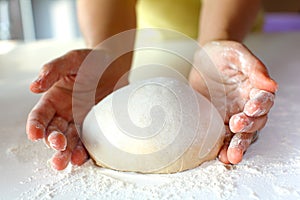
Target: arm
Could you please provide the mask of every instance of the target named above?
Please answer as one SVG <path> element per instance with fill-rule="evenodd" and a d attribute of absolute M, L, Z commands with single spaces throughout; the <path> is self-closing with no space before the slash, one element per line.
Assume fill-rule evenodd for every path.
<path fill-rule="evenodd" d="M 127 30 L 134 29 L 136 28 L 136 11 L 135 13 L 136 0 L 77 0 L 77 9 L 79 25 L 87 46 L 89 48 L 94 48 L 103 41 L 107 39 L 112 36 Z M 103 81 L 103 85 L 110 84 L 114 84 L 118 82 L 120 78 L 127 73 L 130 70 L 132 59 L 133 52 L 129 52 L 115 60 L 115 61 L 106 71 L 103 75 L 103 77 L 109 77 L 110 81 L 105 80 L 105 78 L 101 79 L 99 84 L 102 84 L 101 80 Z M 133 36 L 119 45 L 128 45 L 129 48 L 133 49 L 135 37 L 135 35 L 131 35 Z M 119 49 L 118 47 L 114 45 L 114 46 L 109 48 Z M 107 91 L 108 93 L 113 92 L 111 91 Z"/>
<path fill-rule="evenodd" d="M 135 0 L 78 0 L 78 16 L 81 29 L 87 45 L 91 49 L 74 50 L 58 58 L 51 61 L 44 65 L 39 75 L 38 79 L 33 82 L 30 87 L 33 92 L 38 93 L 44 93 L 36 105 L 29 114 L 27 119 L 26 130 L 28 137 L 32 140 L 36 140 L 43 139 L 51 147 L 56 150 L 50 162 L 53 168 L 60 170 L 64 169 L 70 161 L 74 165 L 81 165 L 88 159 L 88 155 L 82 144 L 78 135 L 73 116 L 80 116 L 82 120 L 92 105 L 86 102 L 83 97 L 88 96 L 89 93 L 95 89 L 90 83 L 91 77 L 87 76 L 87 80 L 77 83 L 81 89 L 79 93 L 79 98 L 73 95 L 73 89 L 76 75 L 86 57 L 99 43 L 116 34 L 130 29 L 135 28 Z M 115 60 L 103 73 L 96 89 L 96 93 L 95 97 L 97 102 L 113 91 L 115 85 L 119 80 L 130 68 L 132 55 L 129 53 Z M 134 45 L 134 34 L 129 38 L 122 45 Z M 73 111 L 72 103 L 75 99 L 77 104 L 78 103 L 80 110 Z M 97 67 L 106 66 L 100 65 L 103 57 L 103 51 L 99 51 L 99 61 Z M 120 84 L 127 84 L 126 80 Z M 119 48 L 115 44 L 113 48 Z M 75 123 L 81 124 L 81 121 Z"/>
<path fill-rule="evenodd" d="M 231 40 L 241 42 L 251 28 L 255 20 L 261 6 L 261 0 L 203 0 L 203 5 L 201 14 L 199 22 L 199 36 L 198 41 L 203 45 L 209 41 L 218 40 Z"/>
<path fill-rule="evenodd" d="M 127 30 L 136 28 L 136 19 L 135 8 L 136 0 L 125 0 L 127 1 L 119 0 L 78 0 L 77 7 L 78 19 L 81 31 L 83 35 L 87 45 L 90 49 L 94 47 L 104 40 L 116 34 Z"/>
<path fill-rule="evenodd" d="M 213 81 L 214 87 L 216 82 L 221 80 L 225 90 L 224 94 L 220 93 L 212 101 L 220 112 L 225 114 L 224 121 L 226 127 L 226 134 L 224 144 L 219 153 L 219 158 L 221 162 L 236 164 L 242 160 L 244 153 L 252 142 L 256 137 L 256 131 L 263 128 L 267 120 L 268 113 L 274 102 L 274 94 L 277 89 L 277 83 L 269 77 L 268 71 L 264 64 L 243 45 L 241 43 L 253 24 L 260 7 L 260 0 L 204 0 L 199 28 L 199 36 L 198 40 L 218 71 L 221 78 Z M 207 68 L 211 67 L 211 62 L 207 62 L 200 49 L 195 54 L 194 61 L 199 70 L 192 68 L 190 75 L 189 80 L 192 87 L 209 98 L 211 97 L 207 89 L 207 85 L 211 77 L 200 69 L 207 64 Z M 218 102 L 222 94 L 226 100 L 225 102 Z M 208 77 L 205 82 L 203 78 Z"/>

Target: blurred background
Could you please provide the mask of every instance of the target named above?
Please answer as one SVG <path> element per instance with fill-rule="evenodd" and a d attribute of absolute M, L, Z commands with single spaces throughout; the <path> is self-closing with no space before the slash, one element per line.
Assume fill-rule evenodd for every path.
<path fill-rule="evenodd" d="M 0 40 L 23 40 L 28 41 L 52 38 L 62 39 L 69 38 L 75 38 L 80 36 L 76 15 L 76 0 L 0 0 Z"/>
<path fill-rule="evenodd" d="M 0 0 L 0 40 L 14 40 L 29 41 L 54 38 L 57 39 L 71 39 L 80 37 L 80 34 L 77 22 L 76 13 L 76 0 Z M 300 0 L 287 0 L 283 1 L 279 0 L 263 0 L 265 12 L 265 19 L 264 32 L 300 31 Z"/>

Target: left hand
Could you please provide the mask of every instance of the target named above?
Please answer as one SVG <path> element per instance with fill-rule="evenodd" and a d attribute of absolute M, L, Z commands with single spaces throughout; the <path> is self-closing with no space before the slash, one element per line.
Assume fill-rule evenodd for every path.
<path fill-rule="evenodd" d="M 236 164 L 241 161 L 244 153 L 256 137 L 256 132 L 264 127 L 267 120 L 267 116 L 274 102 L 275 93 L 277 89 L 277 84 L 269 75 L 267 69 L 264 64 L 247 49 L 243 44 L 232 41 L 216 41 L 205 44 L 203 48 L 211 63 L 215 65 L 207 67 L 216 67 L 221 79 L 217 80 L 212 80 L 224 85 L 225 90 L 224 94 L 218 95 L 225 95 L 226 103 L 224 107 L 224 101 L 219 104 L 212 101 L 220 113 L 224 113 L 224 121 L 226 128 L 226 134 L 224 144 L 219 153 L 219 158 L 223 163 L 230 164 Z M 215 79 L 204 71 L 199 72 L 192 68 L 189 79 L 190 83 L 193 88 L 205 96 L 210 99 L 206 84 L 209 79 Z M 198 51 L 195 55 L 195 64 L 201 66 L 208 64 L 203 56 L 203 51 Z"/>

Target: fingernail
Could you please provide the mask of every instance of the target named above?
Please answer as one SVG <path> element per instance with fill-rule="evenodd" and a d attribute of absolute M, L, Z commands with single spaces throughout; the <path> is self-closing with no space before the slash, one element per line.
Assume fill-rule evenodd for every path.
<path fill-rule="evenodd" d="M 39 77 L 34 78 L 32 82 L 36 82 L 37 83 L 41 81 L 42 80 L 42 76 L 37 76 Z"/>
<path fill-rule="evenodd" d="M 246 133 L 237 133 L 232 139 L 228 148 L 237 148 L 243 151 L 244 152 L 249 145 L 250 143 L 251 145 L 252 139 L 254 137 L 248 137 L 250 138 L 244 137 L 243 138 L 243 134 L 248 134 Z"/>
<path fill-rule="evenodd" d="M 44 85 L 48 82 L 45 82 L 43 81 L 44 77 L 40 76 L 39 77 L 32 81 L 32 85 L 33 84 L 31 87 L 36 90 L 41 91 L 45 91 L 47 88 L 48 87 Z"/>
<path fill-rule="evenodd" d="M 44 125 L 38 124 L 40 123 L 36 123 L 32 125 L 31 125 L 29 130 L 26 131 L 28 131 L 27 135 L 29 139 L 33 141 L 37 141 L 41 140 L 44 136 L 45 130 L 43 126 Z"/>
<path fill-rule="evenodd" d="M 257 93 L 254 97 L 254 99 L 255 99 L 262 102 L 263 103 L 267 103 L 265 102 L 271 101 L 273 102 L 275 97 L 274 94 L 271 93 L 266 91 L 261 90 L 261 91 Z"/>
<path fill-rule="evenodd" d="M 233 120 L 234 121 L 229 123 L 233 124 L 230 126 L 234 126 L 238 124 L 242 124 L 242 128 L 239 130 L 234 130 L 234 132 L 245 132 L 251 129 L 253 125 L 254 122 L 247 117 L 243 112 L 242 114 L 241 114 L 234 116 Z"/>
<path fill-rule="evenodd" d="M 252 127 L 254 123 L 255 122 L 251 121 L 247 118 L 247 120 L 245 120 L 243 124 L 245 126 L 238 132 L 245 132 L 249 131 Z"/>
<path fill-rule="evenodd" d="M 257 106 L 256 101 L 252 100 L 248 101 L 250 102 L 247 102 L 244 108 L 244 113 L 248 116 L 253 117 L 262 115 L 266 113 L 266 109 L 265 108 L 261 108 Z"/>
<path fill-rule="evenodd" d="M 60 132 L 56 131 L 54 131 L 48 136 L 48 140 L 51 148 L 58 151 L 64 151 L 66 149 L 67 145 L 67 140 L 65 136 L 65 135 Z"/>
<path fill-rule="evenodd" d="M 229 151 L 228 154 L 228 159 L 231 164 L 238 164 L 240 161 L 241 163 L 241 161 L 243 157 L 244 150 L 240 148 L 229 148 L 228 151 Z"/>
<path fill-rule="evenodd" d="M 238 148 L 242 142 L 242 137 L 241 133 L 239 133 L 235 134 L 235 135 L 232 139 L 230 143 L 228 148 Z"/>
<path fill-rule="evenodd" d="M 258 116 L 265 114 L 266 110 L 267 109 L 259 109 L 261 108 L 257 109 L 251 113 L 248 111 L 252 109 L 248 109 L 244 111 L 245 114 L 251 117 Z"/>

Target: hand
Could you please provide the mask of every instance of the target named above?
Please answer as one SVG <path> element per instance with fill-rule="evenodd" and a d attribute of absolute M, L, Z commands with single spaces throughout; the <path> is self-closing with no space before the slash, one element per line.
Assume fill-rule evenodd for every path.
<path fill-rule="evenodd" d="M 192 87 L 211 100 L 219 111 L 220 113 L 224 113 L 224 121 L 226 128 L 226 132 L 224 144 L 219 153 L 219 158 L 223 163 L 230 164 L 228 163 L 237 164 L 242 160 L 243 154 L 256 137 L 256 131 L 263 128 L 267 120 L 268 113 L 274 102 L 274 94 L 277 89 L 277 83 L 269 77 L 267 69 L 261 61 L 257 58 L 243 45 L 237 42 L 231 41 L 218 41 L 208 43 L 202 48 L 206 51 L 198 51 L 195 55 L 195 64 L 206 70 L 199 72 L 195 69 L 191 69 L 189 80 Z M 226 101 L 219 102 L 216 94 L 212 101 L 206 82 L 208 84 L 213 83 L 211 82 L 222 84 L 225 90 L 223 96 Z M 213 75 L 208 73 L 206 69 L 216 67 L 219 78 L 214 77 Z M 210 61 L 206 57 L 208 56 Z"/>
<path fill-rule="evenodd" d="M 44 139 L 45 143 L 56 151 L 51 160 L 52 167 L 58 170 L 65 169 L 69 162 L 75 165 L 82 165 L 88 158 L 88 154 L 81 142 L 74 124 L 72 105 L 72 95 L 75 79 L 79 69 L 83 61 L 92 50 L 88 49 L 83 50 L 74 50 L 44 65 L 37 79 L 30 86 L 31 91 L 35 93 L 41 93 L 45 92 L 36 105 L 29 114 L 26 125 L 26 129 L 29 139 L 34 140 Z M 89 88 L 90 77 L 88 75 L 85 82 L 79 82 L 82 90 L 79 92 L 83 95 L 97 89 L 95 100 L 97 102 L 113 91 L 116 82 L 120 77 L 120 72 L 114 72 L 117 71 L 113 68 L 107 70 L 102 77 L 104 81 L 100 81 L 96 89 Z M 83 105 L 82 117 L 81 123 L 88 112 L 93 105 L 86 105 L 86 102 L 82 99 L 76 99 L 77 103 Z M 105 57 L 103 51 L 99 51 L 99 60 Z M 127 84 L 125 81 L 123 85 Z"/>

